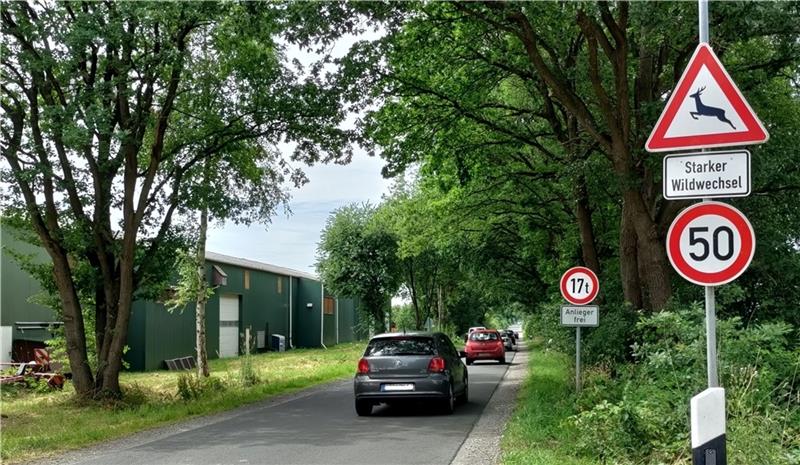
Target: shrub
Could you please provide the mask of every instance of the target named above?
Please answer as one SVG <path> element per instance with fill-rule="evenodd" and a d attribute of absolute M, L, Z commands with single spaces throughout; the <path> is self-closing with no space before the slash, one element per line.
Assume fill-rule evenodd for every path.
<path fill-rule="evenodd" d="M 185 402 L 199 398 L 202 393 L 202 382 L 200 378 L 194 374 L 187 372 L 179 374 L 177 385 L 178 394 Z"/>
<path fill-rule="evenodd" d="M 579 432 L 578 449 L 580 453 L 600 458 L 608 463 L 685 463 L 689 445 L 689 398 L 706 388 L 705 333 L 702 309 L 696 305 L 687 310 L 667 311 L 644 317 L 635 326 L 636 339 L 632 346 L 633 362 L 619 365 L 613 374 L 606 364 L 590 369 L 585 377 L 585 387 L 578 399 L 579 413 L 570 420 Z M 792 328 L 785 323 L 772 323 L 746 328 L 738 317 L 718 321 L 719 369 L 721 385 L 726 388 L 729 454 L 738 464 L 796 464 L 800 448 L 800 416 L 797 372 L 800 367 L 800 352 L 791 340 Z"/>
<path fill-rule="evenodd" d="M 225 384 L 218 377 L 200 377 L 193 373 L 187 371 L 179 375 L 177 384 L 178 396 L 185 401 L 189 401 L 197 399 L 207 393 L 225 391 Z"/>

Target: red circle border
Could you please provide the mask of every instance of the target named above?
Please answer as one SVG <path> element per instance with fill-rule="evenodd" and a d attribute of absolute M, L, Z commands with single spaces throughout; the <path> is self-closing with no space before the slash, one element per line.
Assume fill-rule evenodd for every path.
<path fill-rule="evenodd" d="M 755 250 L 755 234 L 752 226 L 743 213 L 734 207 L 724 203 L 708 201 L 689 206 L 677 216 L 670 227 L 667 234 L 667 255 L 677 273 L 689 281 L 696 284 L 706 286 L 716 286 L 731 282 L 743 273 L 751 263 Z M 715 215 L 723 217 L 733 224 L 741 238 L 741 248 L 738 257 L 725 269 L 711 273 L 702 272 L 692 267 L 683 257 L 680 252 L 680 238 L 683 231 L 692 220 L 705 215 Z"/>
<path fill-rule="evenodd" d="M 599 293 L 599 281 L 596 274 L 589 268 L 581 266 L 577 266 L 569 269 L 563 274 L 560 283 L 560 288 L 563 298 L 574 305 L 584 305 L 593 301 Z M 593 285 L 593 291 L 584 299 L 575 299 L 570 296 L 566 290 L 566 284 L 570 276 L 578 272 L 582 272 L 588 275 L 592 281 Z"/>

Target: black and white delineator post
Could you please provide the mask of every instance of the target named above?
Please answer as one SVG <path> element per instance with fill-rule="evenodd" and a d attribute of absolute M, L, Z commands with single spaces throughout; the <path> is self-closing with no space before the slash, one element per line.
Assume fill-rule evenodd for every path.
<path fill-rule="evenodd" d="M 692 461 L 693 465 L 727 465 L 726 447 L 725 391 L 722 387 L 709 388 L 692 398 L 690 403 L 691 409 L 691 429 Z"/>

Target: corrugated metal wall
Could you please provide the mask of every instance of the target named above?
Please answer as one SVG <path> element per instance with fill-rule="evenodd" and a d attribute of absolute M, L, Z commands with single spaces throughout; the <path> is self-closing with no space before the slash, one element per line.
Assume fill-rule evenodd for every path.
<path fill-rule="evenodd" d="M 338 309 L 339 343 L 348 342 L 356 341 L 355 331 L 354 327 L 357 323 L 355 311 L 355 303 L 353 299 L 349 298 L 340 298 L 338 301 Z"/>
<path fill-rule="evenodd" d="M 13 231 L 3 226 L 0 230 L 0 240 L 2 244 L 2 255 L 0 264 L 2 276 L 0 280 L 0 326 L 12 326 L 12 340 L 46 341 L 52 337 L 49 331 L 42 329 L 19 331 L 14 323 L 19 321 L 26 322 L 49 322 L 61 321 L 51 309 L 29 302 L 30 297 L 41 292 L 41 287 L 37 281 L 24 271 L 10 254 L 9 250 L 25 255 L 32 255 L 35 263 L 45 263 L 50 261 L 49 255 L 41 248 L 23 242 L 13 237 Z"/>
<path fill-rule="evenodd" d="M 322 303 L 321 294 L 322 291 L 320 282 L 305 278 L 297 278 L 297 283 L 296 316 L 295 321 L 296 325 L 295 332 L 295 346 L 300 347 L 320 347 L 320 328 L 321 320 L 320 316 Z M 310 308 L 307 304 L 311 304 Z"/>
<path fill-rule="evenodd" d="M 195 318 L 194 305 L 187 306 L 183 312 L 177 310 L 169 312 L 163 304 L 150 301 L 136 301 L 133 306 L 128 333 L 127 344 L 130 348 L 125 354 L 124 359 L 129 365 L 130 370 L 137 371 L 155 370 L 165 368 L 163 360 L 187 356 L 193 356 L 195 352 Z"/>

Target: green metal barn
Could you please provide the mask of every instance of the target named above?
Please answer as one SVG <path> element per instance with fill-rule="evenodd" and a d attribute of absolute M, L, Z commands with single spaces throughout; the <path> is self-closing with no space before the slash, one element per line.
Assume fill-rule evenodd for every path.
<path fill-rule="evenodd" d="M 210 252 L 206 254 L 207 281 L 216 288 L 206 307 L 207 351 L 210 358 L 233 357 L 242 353 L 246 328 L 250 329 L 253 344 L 259 351 L 272 349 L 273 335 L 283 336 L 286 350 L 296 347 L 318 347 L 356 340 L 357 311 L 354 299 L 334 297 L 324 292 L 324 286 L 315 275 L 265 263 Z M 194 355 L 195 327 L 194 305 L 181 311 L 169 312 L 162 303 L 149 301 L 136 301 L 132 312 L 128 340 L 129 349 L 125 357 L 132 371 L 151 370 L 164 368 L 164 360 Z"/>
<path fill-rule="evenodd" d="M 207 351 L 210 358 L 234 357 L 242 353 L 244 335 L 249 327 L 252 340 L 251 346 L 260 351 L 273 349 L 273 342 L 283 338 L 284 348 L 328 346 L 356 340 L 357 313 L 354 299 L 334 297 L 325 292 L 323 285 L 315 275 L 265 263 L 209 252 L 206 265 L 208 282 L 215 288 L 206 308 Z M 14 239 L 6 228 L 2 228 L 2 330 L 3 359 L 28 360 L 33 347 L 43 347 L 45 341 L 52 337 L 52 328 L 61 325 L 59 316 L 50 309 L 31 303 L 30 297 L 40 292 L 39 283 L 17 264 L 11 254 L 20 253 L 34 256 L 42 262 L 50 259 L 42 249 Z M 142 371 L 165 368 L 165 360 L 195 355 L 195 319 L 194 304 L 181 311 L 169 312 L 162 302 L 135 301 L 132 309 L 125 358 L 131 370 Z"/>

